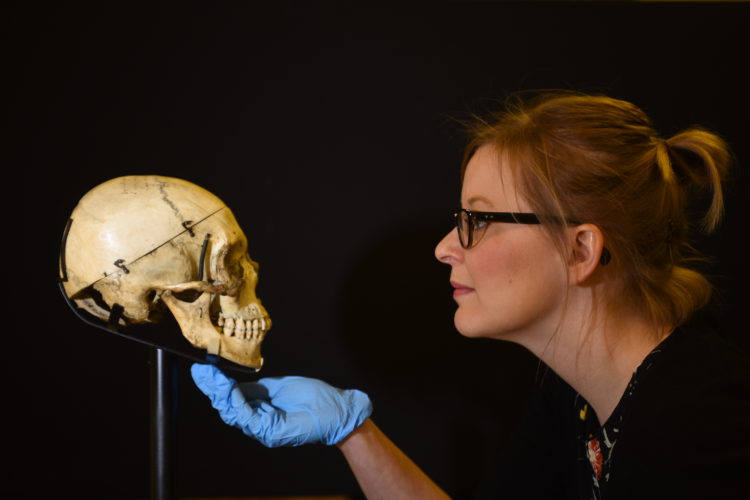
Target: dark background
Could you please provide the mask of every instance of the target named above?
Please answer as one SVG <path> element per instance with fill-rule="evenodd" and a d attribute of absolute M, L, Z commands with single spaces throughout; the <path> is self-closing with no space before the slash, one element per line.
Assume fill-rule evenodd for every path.
<path fill-rule="evenodd" d="M 516 422 L 536 367 L 534 358 L 517 346 L 497 341 L 464 339 L 455 331 L 447 268 L 433 258 L 434 245 L 452 227 L 451 212 L 458 203 L 458 167 L 464 141 L 455 119 L 496 107 L 507 93 L 521 89 L 562 88 L 604 93 L 641 104 L 666 136 L 695 123 L 720 132 L 733 147 L 738 163 L 728 190 L 726 222 L 719 235 L 698 245 L 716 259 L 709 270 L 722 292 L 714 310 L 728 337 L 750 350 L 742 313 L 748 301 L 746 250 L 739 240 L 746 234 L 748 87 L 748 3 L 480 3 L 460 2 L 396 6 L 353 7 L 310 5 L 161 9 L 67 8 L 8 14 L 7 23 L 19 29 L 11 41 L 17 92 L 11 96 L 11 131 L 20 132 L 18 165 L 22 171 L 23 269 L 13 271 L 23 293 L 6 366 L 8 427 L 18 474 L 6 485 L 20 497 L 40 498 L 43 492 L 95 499 L 135 499 L 149 496 L 149 349 L 87 326 L 73 316 L 56 288 L 58 244 L 68 216 L 83 193 L 111 177 L 129 174 L 158 174 L 185 178 L 212 191 L 230 206 L 248 236 L 251 256 L 262 264 L 258 292 L 275 323 L 264 344 L 264 376 L 299 374 L 366 391 L 374 401 L 374 421 L 452 496 L 466 497 Z M 189 378 L 189 362 L 179 361 L 176 488 L 180 496 L 244 496 L 298 494 L 361 494 L 338 449 L 321 446 L 269 450 L 222 423 Z"/>

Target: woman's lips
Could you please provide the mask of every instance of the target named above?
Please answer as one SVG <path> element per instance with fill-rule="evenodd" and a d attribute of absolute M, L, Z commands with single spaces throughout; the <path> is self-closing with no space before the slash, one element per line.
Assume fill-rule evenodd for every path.
<path fill-rule="evenodd" d="M 461 284 L 457 282 L 451 281 L 450 283 L 454 289 L 453 296 L 454 298 L 465 295 L 474 291 L 474 289 L 470 287 Z"/>

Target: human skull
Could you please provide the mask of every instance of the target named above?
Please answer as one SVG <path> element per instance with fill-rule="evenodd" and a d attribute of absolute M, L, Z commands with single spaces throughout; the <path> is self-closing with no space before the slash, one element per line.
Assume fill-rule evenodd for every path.
<path fill-rule="evenodd" d="M 84 195 L 71 215 L 61 262 L 61 271 L 67 296 L 83 309 L 102 319 L 108 320 L 115 305 L 123 307 L 120 325 L 158 322 L 165 303 L 175 317 L 185 338 L 194 346 L 244 366 L 261 369 L 260 345 L 271 325 L 271 320 L 255 293 L 258 265 L 247 253 L 247 240 L 230 209 L 217 197 L 199 186 L 181 179 L 161 176 L 144 175 L 119 177 L 100 184 Z"/>

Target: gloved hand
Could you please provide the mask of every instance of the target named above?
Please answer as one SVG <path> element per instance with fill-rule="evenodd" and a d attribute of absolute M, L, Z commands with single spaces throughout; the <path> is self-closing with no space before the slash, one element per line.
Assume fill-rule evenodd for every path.
<path fill-rule="evenodd" d="M 359 390 L 341 390 L 316 379 L 294 376 L 261 379 L 253 383 L 238 383 L 213 365 L 195 363 L 191 368 L 192 377 L 200 390 L 210 398 L 213 407 L 217 409 L 223 421 L 242 430 L 246 434 L 256 439 L 267 447 L 294 446 L 311 443 L 335 444 L 342 440 L 367 419 L 372 412 L 372 405 L 368 396 Z"/>

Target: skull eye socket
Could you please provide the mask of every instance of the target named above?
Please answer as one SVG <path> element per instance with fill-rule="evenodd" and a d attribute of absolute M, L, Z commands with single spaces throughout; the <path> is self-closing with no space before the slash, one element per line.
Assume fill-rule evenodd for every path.
<path fill-rule="evenodd" d="M 221 262 L 221 266 L 219 270 L 219 280 L 227 285 L 225 294 L 231 296 L 235 296 L 246 278 L 245 260 L 252 261 L 247 254 L 246 247 L 241 240 L 233 244 L 227 249 L 224 257 Z"/>

